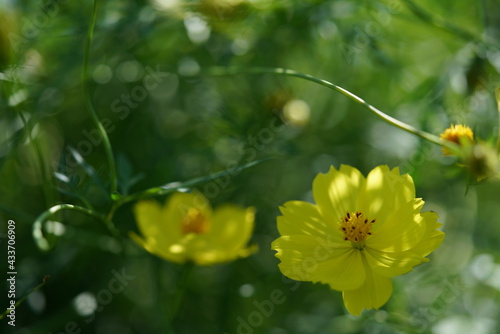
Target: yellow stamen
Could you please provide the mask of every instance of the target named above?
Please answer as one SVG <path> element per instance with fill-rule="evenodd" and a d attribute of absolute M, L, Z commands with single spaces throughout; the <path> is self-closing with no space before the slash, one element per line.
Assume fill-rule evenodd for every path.
<path fill-rule="evenodd" d="M 341 218 L 339 225 L 340 226 L 339 230 L 343 232 L 345 241 L 350 241 L 353 247 L 361 250 L 364 249 L 365 241 L 368 236 L 372 235 L 371 231 L 372 225 L 375 223 L 376 219 L 371 220 L 364 217 L 364 215 L 358 211 L 354 213 L 347 212 L 345 217 Z"/>
<path fill-rule="evenodd" d="M 195 208 L 189 208 L 184 216 L 184 218 L 181 224 L 181 232 L 184 234 L 194 233 L 197 234 L 204 234 L 208 232 L 210 225 L 209 220 L 205 217 L 201 211 Z"/>

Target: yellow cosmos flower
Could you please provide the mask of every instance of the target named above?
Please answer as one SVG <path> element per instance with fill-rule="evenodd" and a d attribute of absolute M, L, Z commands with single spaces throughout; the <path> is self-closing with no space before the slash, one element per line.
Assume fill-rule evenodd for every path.
<path fill-rule="evenodd" d="M 443 140 L 450 141 L 459 145 L 462 146 L 469 144 L 474 143 L 473 132 L 468 126 L 461 125 L 461 124 L 457 125 L 451 124 L 451 126 L 444 131 L 439 137 Z M 449 149 L 443 146 L 442 150 L 444 155 L 451 155 L 455 154 Z"/>
<path fill-rule="evenodd" d="M 253 231 L 255 209 L 251 207 L 245 209 L 234 205 L 226 204 L 217 208 L 213 211 L 207 199 L 200 192 L 184 193 L 177 192 L 171 196 L 163 207 L 155 201 L 142 201 L 136 204 L 134 211 L 142 237 L 132 232 L 130 234 L 131 238 L 149 252 L 167 260 L 177 263 L 193 262 L 198 265 L 210 265 L 227 262 L 243 257 L 248 256 L 256 250 L 255 246 L 246 247 Z"/>
<path fill-rule="evenodd" d="M 319 174 L 313 181 L 313 196 L 316 204 L 299 201 L 289 201 L 280 208 L 282 215 L 277 218 L 278 229 L 281 236 L 272 243 L 272 249 L 278 251 L 276 255 L 281 261 L 279 268 L 284 275 L 294 280 L 318 282 L 329 284 L 332 289 L 341 291 L 346 308 L 351 314 L 359 315 L 363 309 L 378 308 L 385 304 L 392 293 L 391 277 L 410 272 L 414 266 L 429 260 L 425 256 L 435 250 L 441 243 L 445 234 L 437 230 L 441 225 L 437 220 L 437 214 L 433 212 L 420 212 L 424 203 L 422 199 L 416 198 L 413 180 L 408 174 L 400 175 L 398 167 L 391 170 L 386 166 L 380 166 L 373 169 L 366 178 L 356 169 L 343 164 L 338 171 L 332 166 L 327 174 Z"/>

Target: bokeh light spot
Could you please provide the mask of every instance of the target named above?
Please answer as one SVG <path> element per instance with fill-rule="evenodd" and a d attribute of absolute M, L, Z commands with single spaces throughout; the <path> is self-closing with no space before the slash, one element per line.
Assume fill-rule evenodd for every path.
<path fill-rule="evenodd" d="M 78 295 L 74 300 L 73 304 L 76 312 L 77 312 L 77 314 L 83 317 L 89 316 L 95 312 L 97 308 L 97 301 L 95 297 L 92 293 L 88 292 L 83 292 Z"/>
<path fill-rule="evenodd" d="M 95 82 L 100 84 L 104 84 L 110 81 L 112 77 L 112 72 L 111 68 L 107 65 L 103 64 L 100 64 L 95 67 L 92 75 Z"/>

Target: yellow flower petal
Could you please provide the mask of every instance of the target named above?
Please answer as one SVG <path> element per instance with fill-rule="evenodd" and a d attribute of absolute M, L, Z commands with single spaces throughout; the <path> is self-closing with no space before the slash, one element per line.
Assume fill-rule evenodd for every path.
<path fill-rule="evenodd" d="M 326 220 L 336 222 L 348 212 L 356 211 L 358 195 L 365 182 L 363 175 L 356 169 L 350 166 L 342 165 L 338 171 L 332 166 L 327 174 L 318 174 L 313 182 L 313 193 L 314 199 L 321 213 Z"/>
<path fill-rule="evenodd" d="M 302 281 L 310 281 L 310 270 L 315 270 L 319 261 L 323 262 L 329 258 L 329 254 L 323 250 L 325 249 L 329 249 L 329 243 L 325 240 L 320 240 L 314 237 L 307 235 L 296 235 L 292 236 L 283 236 L 272 242 L 271 247 L 272 249 L 277 251 L 276 257 L 278 257 L 281 261 L 279 268 L 284 275 L 290 278 Z M 325 247 L 321 247 L 321 242 L 325 243 Z"/>
<path fill-rule="evenodd" d="M 283 216 L 278 216 L 277 221 L 278 229 L 281 235 L 305 234 L 322 238 L 329 234 L 334 235 L 340 240 L 342 238 L 342 234 L 338 229 L 338 224 L 336 220 L 326 220 L 323 218 L 316 205 L 307 202 L 299 201 L 291 201 L 285 203 L 283 207 L 279 207 Z"/>
<path fill-rule="evenodd" d="M 155 201 L 150 200 L 148 201 L 141 201 L 137 203 L 134 207 L 134 212 L 138 225 L 140 232 L 144 235 L 153 235 L 159 232 L 160 226 L 154 222 L 162 220 L 161 211 L 161 206 Z"/>
<path fill-rule="evenodd" d="M 145 239 L 152 239 L 161 244 L 172 245 L 176 239 L 169 231 L 168 225 L 163 214 L 161 206 L 156 201 L 150 200 L 138 202 L 134 207 L 134 212 L 141 234 L 147 238 Z"/>
<path fill-rule="evenodd" d="M 207 239 L 195 234 L 184 235 L 179 244 L 185 251 L 187 260 L 191 261 L 198 265 L 210 265 L 218 262 L 217 259 L 219 258 L 218 253 L 213 250 Z"/>
<path fill-rule="evenodd" d="M 360 315 L 363 309 L 372 309 L 370 308 L 378 309 L 387 302 L 392 293 L 392 283 L 390 278 L 383 277 L 376 274 L 367 269 L 366 279 L 364 284 L 359 288 L 355 290 L 347 290 L 343 291 L 343 298 L 345 306 L 350 313 L 354 315 Z"/>
<path fill-rule="evenodd" d="M 208 236 L 210 240 L 215 242 L 221 240 L 227 241 L 218 246 L 224 251 L 232 252 L 240 248 L 244 248 L 251 237 L 254 225 L 255 211 L 254 207 L 243 208 L 233 205 L 226 204 L 217 208 L 215 211 L 213 218 L 212 228 Z"/>
<path fill-rule="evenodd" d="M 319 264 L 317 269 L 311 275 L 313 282 L 320 282 L 329 284 L 332 289 L 340 291 L 350 289 L 355 289 L 360 287 L 364 283 L 366 275 L 366 271 L 363 265 L 361 250 L 348 249 L 338 253 L 329 260 Z"/>
<path fill-rule="evenodd" d="M 391 170 L 387 166 L 383 165 L 375 168 L 368 174 L 366 181 L 366 188 L 360 193 L 358 206 L 356 210 L 359 210 L 372 219 L 376 218 L 378 221 L 382 221 L 398 207 L 407 203 L 415 198 L 415 190 L 413 180 L 408 174 L 401 176 L 397 167 Z M 374 231 L 377 227 L 375 224 Z"/>
<path fill-rule="evenodd" d="M 138 235 L 134 232 L 130 232 L 129 235 L 129 237 L 133 240 L 140 246 L 144 248 L 148 247 L 147 246 L 147 243 L 145 239 Z"/>
<path fill-rule="evenodd" d="M 406 204 L 394 207 L 393 211 L 386 215 L 384 219 L 377 219 L 377 223 L 373 227 L 373 236 L 367 240 L 367 246 L 372 248 L 389 252 L 396 252 L 405 251 L 415 246 L 422 238 L 426 230 L 425 223 L 419 213 L 424 203 L 421 199 L 416 199 Z"/>
<path fill-rule="evenodd" d="M 422 256 L 426 256 L 438 248 L 444 239 L 445 235 L 442 231 L 436 230 L 441 227 L 441 224 L 436 221 L 438 217 L 436 213 L 432 212 L 425 212 L 420 214 L 422 221 L 426 228 L 425 235 L 421 239 L 411 250 L 413 252 L 418 254 Z"/>
<path fill-rule="evenodd" d="M 341 243 L 308 235 L 296 235 L 284 236 L 279 238 L 272 243 L 272 248 L 278 252 L 276 255 L 281 261 L 279 265 L 280 269 L 284 275 L 290 278 L 302 281 L 320 282 L 329 284 L 332 288 L 340 291 L 344 289 L 353 289 L 358 287 L 363 283 L 365 276 L 363 265 L 359 251 L 347 247 Z"/>
<path fill-rule="evenodd" d="M 392 277 L 404 274 L 412 270 L 413 267 L 423 262 L 427 262 L 429 260 L 413 252 L 390 253 L 373 249 L 366 247 L 364 255 L 371 270 L 378 275 L 385 277 Z"/>
<path fill-rule="evenodd" d="M 186 262 L 186 256 L 183 248 L 179 249 L 179 245 L 173 245 L 159 244 L 156 239 L 153 238 L 145 239 L 133 232 L 129 232 L 129 237 L 133 240 L 140 246 L 149 252 L 169 261 L 181 264 Z M 175 252 L 171 251 L 176 249 L 177 246 L 177 251 Z"/>
<path fill-rule="evenodd" d="M 232 205 L 224 205 L 215 210 L 213 217 L 210 231 L 206 234 L 197 235 L 196 238 L 199 244 L 189 246 L 193 251 L 193 257 L 195 261 L 199 261 L 204 263 L 209 262 L 219 263 L 233 260 L 239 257 L 244 257 L 249 255 L 257 249 L 254 247 L 247 247 L 247 244 L 252 234 L 254 224 L 255 208 L 251 207 L 245 209 Z"/>

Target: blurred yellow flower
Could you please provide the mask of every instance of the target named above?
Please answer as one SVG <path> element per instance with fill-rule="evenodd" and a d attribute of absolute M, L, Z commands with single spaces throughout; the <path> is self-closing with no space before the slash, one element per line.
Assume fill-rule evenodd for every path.
<path fill-rule="evenodd" d="M 342 291 L 345 306 L 351 314 L 359 315 L 363 309 L 378 308 L 385 304 L 392 293 L 391 277 L 410 272 L 415 265 L 429 261 L 425 257 L 440 245 L 444 237 L 444 233 L 436 229 L 442 225 L 437 222 L 438 215 L 433 212 L 420 212 L 424 203 L 423 199 L 416 198 L 413 180 L 408 174 L 400 175 L 398 167 L 391 170 L 386 166 L 378 166 L 371 171 L 366 178 L 356 169 L 343 164 L 338 171 L 332 166 L 327 174 L 318 174 L 313 183 L 313 196 L 316 204 L 300 201 L 289 201 L 280 208 L 282 215 L 277 218 L 278 229 L 281 236 L 272 243 L 272 249 L 278 251 L 276 255 L 281 261 L 279 268 L 284 275 L 294 280 L 318 282 L 329 284 L 332 289 Z"/>
<path fill-rule="evenodd" d="M 439 137 L 443 140 L 450 141 L 458 145 L 462 146 L 474 143 L 473 132 L 468 126 L 461 125 L 461 124 L 457 125 L 451 124 L 451 126 L 444 131 Z M 442 148 L 444 155 L 452 155 L 454 154 L 447 146 Z"/>
<path fill-rule="evenodd" d="M 243 257 L 248 256 L 256 250 L 256 246 L 246 247 L 253 230 L 255 209 L 251 207 L 245 209 L 234 205 L 226 204 L 217 208 L 213 211 L 207 199 L 200 192 L 186 193 L 176 192 L 169 198 L 164 206 L 152 200 L 138 202 L 134 208 L 134 212 L 142 237 L 131 231 L 130 237 L 149 252 L 167 260 L 177 263 L 193 262 L 198 265 L 210 265 L 227 262 Z"/>

